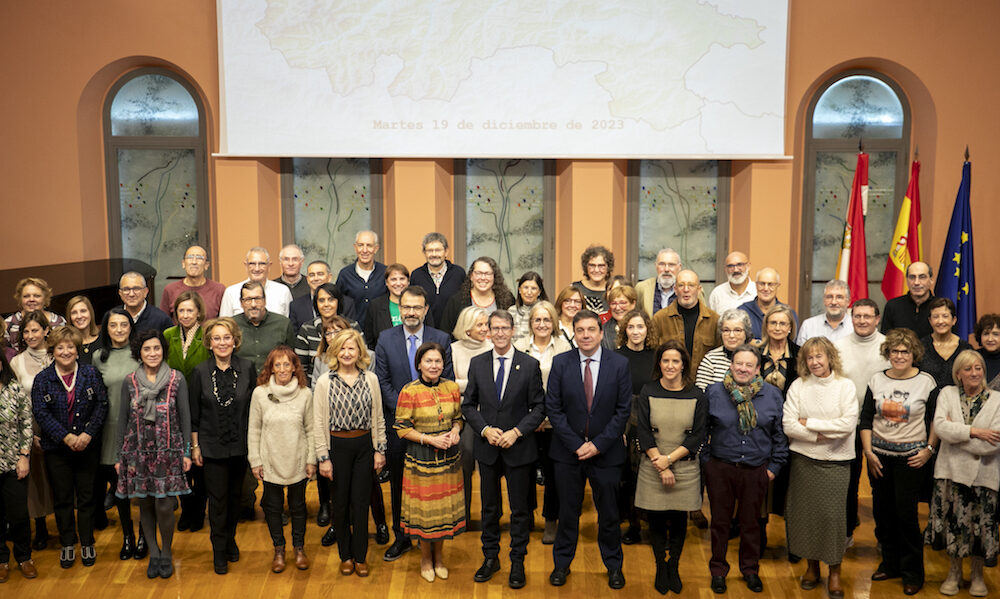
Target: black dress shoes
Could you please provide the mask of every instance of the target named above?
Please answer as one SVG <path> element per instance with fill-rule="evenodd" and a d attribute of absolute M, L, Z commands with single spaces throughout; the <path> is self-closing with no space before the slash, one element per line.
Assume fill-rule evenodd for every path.
<path fill-rule="evenodd" d="M 403 539 L 397 539 L 387 550 L 383 556 L 384 561 L 394 561 L 400 558 L 405 553 L 413 549 L 415 547 L 408 538 Z"/>
<path fill-rule="evenodd" d="M 612 589 L 618 590 L 624 588 L 626 580 L 620 568 L 615 570 L 609 570 L 608 575 L 608 586 Z"/>
<path fill-rule="evenodd" d="M 390 539 L 388 525 L 384 522 L 376 525 L 375 540 L 378 545 L 383 545 L 389 542 Z"/>
<path fill-rule="evenodd" d="M 757 574 L 751 574 L 744 576 L 747 588 L 751 591 L 755 593 L 759 593 L 763 591 L 763 586 L 762 581 Z"/>
<path fill-rule="evenodd" d="M 508 582 L 510 588 L 515 589 L 519 589 L 525 586 L 526 580 L 525 572 L 523 562 L 512 562 Z"/>
<path fill-rule="evenodd" d="M 318 526 L 322 527 L 329 526 L 331 521 L 330 507 L 328 503 L 321 503 L 317 514 L 316 521 Z"/>
<path fill-rule="evenodd" d="M 234 541 L 231 546 L 227 547 L 226 554 L 226 558 L 228 562 L 233 563 L 240 561 L 240 551 L 238 547 Z"/>
<path fill-rule="evenodd" d="M 327 531 L 326 531 L 321 539 L 321 545 L 326 547 L 335 544 L 337 540 L 336 532 L 335 527 L 331 525 Z"/>
<path fill-rule="evenodd" d="M 621 539 L 622 543 L 628 545 L 632 545 L 637 544 L 641 542 L 641 532 L 639 528 L 633 527 L 630 526 L 622 536 Z"/>
<path fill-rule="evenodd" d="M 500 563 L 498 558 L 492 557 L 487 557 L 484 561 L 479 569 L 475 572 L 474 581 L 479 583 L 489 581 L 495 573 L 500 570 Z"/>
<path fill-rule="evenodd" d="M 568 576 L 570 572 L 569 568 L 562 568 L 556 567 L 549 576 L 549 581 L 552 586 L 561 586 L 565 585 Z"/>
<path fill-rule="evenodd" d="M 120 551 L 119 558 L 121 560 L 128 560 L 133 558 L 135 551 L 135 545 L 136 541 L 133 533 L 130 531 L 124 535 L 123 544 Z"/>
<path fill-rule="evenodd" d="M 727 587 L 726 580 L 724 576 L 711 576 L 711 590 L 716 594 L 722 594 L 726 593 Z"/>

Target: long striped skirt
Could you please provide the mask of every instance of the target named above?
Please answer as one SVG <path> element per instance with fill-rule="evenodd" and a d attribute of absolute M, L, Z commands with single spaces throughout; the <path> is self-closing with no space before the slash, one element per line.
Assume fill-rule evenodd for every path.
<path fill-rule="evenodd" d="M 790 465 L 789 486 L 785 507 L 786 534 L 789 553 L 808 559 L 815 559 L 830 565 L 837 565 L 841 563 L 846 546 L 846 512 L 845 508 L 850 475 L 850 462 L 833 462 L 816 460 L 794 452 L 790 452 Z"/>
<path fill-rule="evenodd" d="M 403 530 L 407 533 L 418 538 L 433 541 L 450 539 L 463 532 L 466 526 L 461 453 L 458 445 L 442 451 L 430 446 L 409 442 L 405 456 L 402 489 L 401 513 Z"/>

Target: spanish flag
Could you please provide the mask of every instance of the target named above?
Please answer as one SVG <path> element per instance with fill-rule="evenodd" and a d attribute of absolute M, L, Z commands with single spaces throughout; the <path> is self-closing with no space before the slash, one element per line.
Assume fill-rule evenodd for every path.
<path fill-rule="evenodd" d="M 838 261 L 836 278 L 845 281 L 849 286 L 852 301 L 868 297 L 867 257 L 865 240 L 864 219 L 867 209 L 869 155 L 860 151 L 852 186 L 852 190 L 847 212 L 841 252 Z"/>
<path fill-rule="evenodd" d="M 922 250 L 921 215 L 918 183 L 920 167 L 919 161 L 912 161 L 911 175 L 907 191 L 902 203 L 894 233 L 881 286 L 884 297 L 888 300 L 905 294 L 908 290 L 905 274 L 909 265 L 914 262 L 923 261 Z"/>

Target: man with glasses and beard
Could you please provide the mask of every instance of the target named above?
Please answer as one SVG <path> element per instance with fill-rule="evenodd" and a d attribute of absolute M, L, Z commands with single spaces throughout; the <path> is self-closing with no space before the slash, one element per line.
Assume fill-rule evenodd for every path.
<path fill-rule="evenodd" d="M 829 281 L 825 286 L 823 299 L 825 312 L 808 318 L 802 322 L 796 341 L 800 348 L 809 337 L 824 336 L 832 342 L 850 336 L 853 332 L 853 326 L 852 319 L 847 317 L 847 310 L 851 303 L 851 295 L 850 290 L 846 282 L 837 279 Z"/>
<path fill-rule="evenodd" d="M 683 267 L 679 254 L 671 248 L 665 248 L 658 252 L 656 258 L 656 276 L 639 282 L 635 287 L 638 298 L 637 307 L 643 310 L 651 317 L 658 311 L 668 305 L 676 299 L 676 295 L 674 287 L 677 275 Z"/>
<path fill-rule="evenodd" d="M 748 257 L 743 252 L 735 251 L 726 256 L 725 266 L 727 281 L 715 287 L 709 297 L 708 302 L 709 307 L 718 314 L 723 314 L 726 310 L 738 308 L 743 304 L 754 299 L 758 293 L 754 282 L 750 280 L 749 273 L 750 265 Z"/>

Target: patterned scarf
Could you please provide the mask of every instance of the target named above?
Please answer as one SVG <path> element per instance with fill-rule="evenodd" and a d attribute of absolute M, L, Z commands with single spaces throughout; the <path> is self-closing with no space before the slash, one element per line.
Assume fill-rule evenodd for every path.
<path fill-rule="evenodd" d="M 723 380 L 724 388 L 729 392 L 738 412 L 739 429 L 742 434 L 748 434 L 757 424 L 757 413 L 751 399 L 761 390 L 764 381 L 758 373 L 747 385 L 738 385 L 733 378 L 731 370 L 727 370 Z"/>
<path fill-rule="evenodd" d="M 973 397 L 967 396 L 964 390 L 960 390 L 960 403 L 964 419 L 966 425 L 970 425 L 981 410 L 987 399 L 989 394 L 990 389 L 985 389 Z"/>

